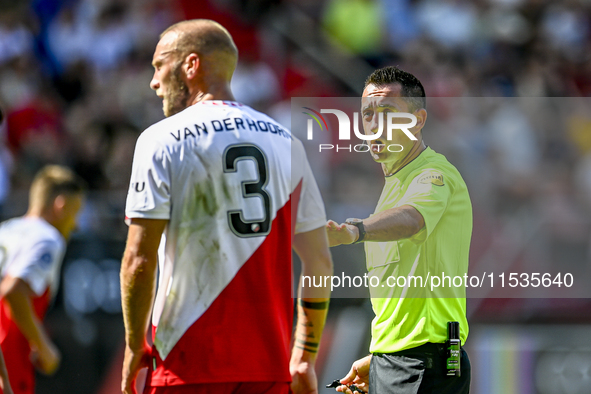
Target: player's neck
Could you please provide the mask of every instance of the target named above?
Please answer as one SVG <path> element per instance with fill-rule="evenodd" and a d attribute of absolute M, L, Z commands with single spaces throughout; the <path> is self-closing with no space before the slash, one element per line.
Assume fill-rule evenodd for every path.
<path fill-rule="evenodd" d="M 53 219 L 51 214 L 48 210 L 44 210 L 32 208 L 30 208 L 24 216 L 24 217 L 29 218 L 41 219 L 52 225 Z"/>
<path fill-rule="evenodd" d="M 195 90 L 197 91 L 188 100 L 189 106 L 196 104 L 203 101 L 213 100 L 232 101 L 236 101 L 232 93 L 229 83 L 223 82 L 225 83 L 214 84 L 210 84 L 203 88 Z"/>
<path fill-rule="evenodd" d="M 36 208 L 30 208 L 24 216 L 24 217 L 29 218 L 41 219 L 49 224 L 54 227 L 63 235 L 63 232 L 60 227 L 60 222 L 52 210 L 48 209 L 44 210 Z"/>

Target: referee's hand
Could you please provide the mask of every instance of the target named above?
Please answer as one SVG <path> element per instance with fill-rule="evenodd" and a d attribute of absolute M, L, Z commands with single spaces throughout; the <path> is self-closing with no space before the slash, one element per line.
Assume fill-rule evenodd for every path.
<path fill-rule="evenodd" d="M 339 224 L 332 220 L 328 220 L 328 221 L 325 227 L 326 229 L 330 247 L 351 244 L 357 240 L 359 236 L 359 231 L 356 226 L 350 225 L 345 223 Z"/>
<path fill-rule="evenodd" d="M 354 394 L 351 389 L 348 385 L 354 384 L 357 388 L 363 392 L 368 392 L 369 386 L 369 371 L 371 358 L 371 354 L 365 357 L 354 362 L 350 371 L 345 377 L 341 379 L 342 386 L 337 387 L 335 391 L 342 392 L 348 394 Z"/>

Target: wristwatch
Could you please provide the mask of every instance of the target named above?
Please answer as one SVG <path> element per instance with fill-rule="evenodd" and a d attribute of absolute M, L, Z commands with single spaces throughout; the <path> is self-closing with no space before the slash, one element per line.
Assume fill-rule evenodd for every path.
<path fill-rule="evenodd" d="M 353 218 L 349 218 L 344 222 L 347 224 L 352 225 L 358 228 L 359 235 L 357 240 L 353 242 L 354 244 L 362 242 L 364 240 L 366 233 L 362 219 Z"/>

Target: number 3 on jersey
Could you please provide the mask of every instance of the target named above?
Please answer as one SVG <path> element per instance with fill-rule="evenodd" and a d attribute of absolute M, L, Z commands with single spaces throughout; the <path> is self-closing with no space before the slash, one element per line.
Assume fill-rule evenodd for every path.
<path fill-rule="evenodd" d="M 223 169 L 225 173 L 237 172 L 237 163 L 241 160 L 251 160 L 255 162 L 258 174 L 258 180 L 250 180 L 242 182 L 242 194 L 243 198 L 254 197 L 259 196 L 263 203 L 264 217 L 262 220 L 247 221 L 244 218 L 243 210 L 232 210 L 227 212 L 229 225 L 233 233 L 240 237 L 249 237 L 264 236 L 269 234 L 271 225 L 271 205 L 270 196 L 264 188 L 268 184 L 267 171 L 267 160 L 263 152 L 257 146 L 250 144 L 240 144 L 227 147 L 223 155 Z"/>

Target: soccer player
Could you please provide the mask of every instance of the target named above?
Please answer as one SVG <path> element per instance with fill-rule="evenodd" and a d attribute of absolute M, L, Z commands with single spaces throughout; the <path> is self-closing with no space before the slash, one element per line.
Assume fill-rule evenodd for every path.
<path fill-rule="evenodd" d="M 394 67 L 387 67 L 375 71 L 367 79 L 363 93 L 362 114 L 365 134 L 376 133 L 380 124 L 379 117 L 398 112 L 414 114 L 417 121 L 415 126 L 409 129 L 416 140 L 410 138 L 399 130 L 393 131 L 391 141 L 382 136 L 372 141 L 370 149 L 373 159 L 381 165 L 385 178 L 385 184 L 374 214 L 365 220 L 353 219 L 341 224 L 329 221 L 326 228 L 331 246 L 364 242 L 369 276 L 379 278 L 379 285 L 370 288 L 372 306 L 376 316 L 372 323 L 371 355 L 355 362 L 350 372 L 341 382 L 348 385 L 354 384 L 374 394 L 407 393 L 436 394 L 461 394 L 470 392 L 470 364 L 466 352 L 461 349 L 461 377 L 446 377 L 446 358 L 447 322 L 459 321 L 462 344 L 466 339 L 469 330 L 466 315 L 465 287 L 433 291 L 410 281 L 410 286 L 393 288 L 387 278 L 443 276 L 463 276 L 467 274 L 472 225 L 472 210 L 467 188 L 457 169 L 442 155 L 435 152 L 424 144 L 422 133 L 427 117 L 425 93 L 420 81 L 411 74 Z M 351 393 L 345 385 L 336 390 Z"/>
<path fill-rule="evenodd" d="M 12 394 L 14 393 L 11 388 L 5 363 L 2 351 L 0 349 L 0 393 L 7 394 Z"/>
<path fill-rule="evenodd" d="M 35 177 L 30 188 L 29 209 L 23 217 L 16 218 L 0 223 L 0 344 L 4 354 L 9 378 L 15 394 L 34 394 L 34 367 L 44 374 L 53 374 L 58 368 L 60 361 L 60 354 L 41 323 L 52 297 L 57 292 L 60 269 L 65 249 L 66 242 L 76 225 L 76 216 L 83 203 L 84 183 L 70 170 L 64 167 L 52 165 L 44 167 Z"/>
<path fill-rule="evenodd" d="M 323 203 L 301 143 L 273 119 L 234 100 L 229 86 L 237 61 L 237 49 L 227 30 L 211 20 L 191 20 L 175 24 L 162 33 L 153 57 L 154 75 L 150 85 L 163 100 L 164 119 L 144 131 L 137 141 L 126 208 L 129 227 L 128 238 L 121 269 L 121 286 L 126 338 L 122 385 L 123 393 L 134 393 L 137 373 L 144 366 L 149 367 L 145 393 L 288 393 L 292 389 L 294 393 L 318 393 L 314 367 L 328 306 L 330 289 L 303 289 L 299 303 L 294 345 L 290 355 L 293 308 L 291 273 L 292 246 L 301 258 L 303 275 L 332 275 L 332 264 L 326 235 Z M 147 345 L 145 336 L 152 314 L 153 348 Z M 156 273 L 159 267 L 158 290 L 156 295 Z"/>

